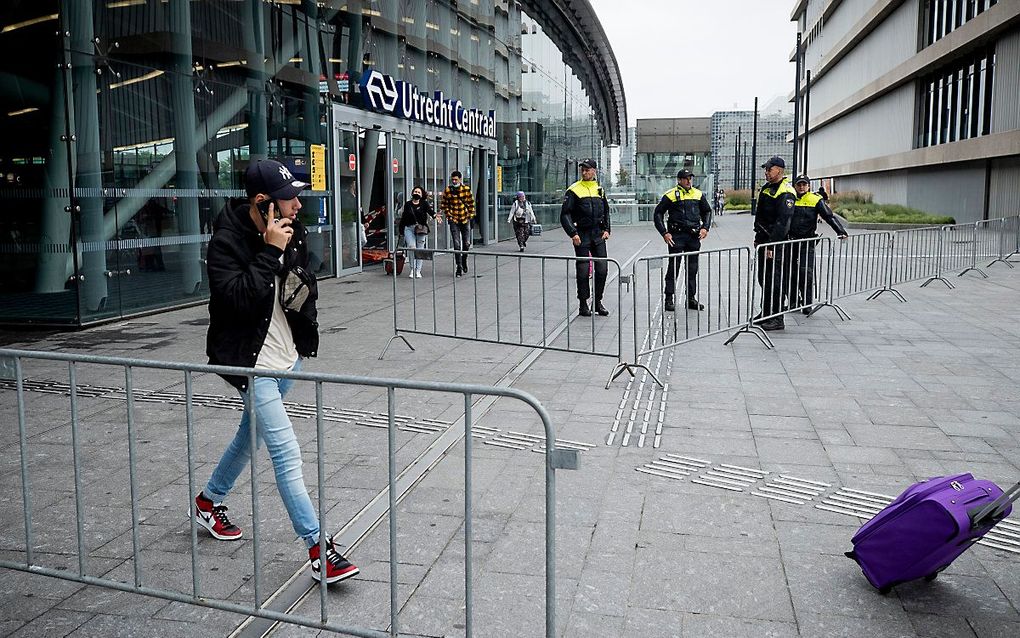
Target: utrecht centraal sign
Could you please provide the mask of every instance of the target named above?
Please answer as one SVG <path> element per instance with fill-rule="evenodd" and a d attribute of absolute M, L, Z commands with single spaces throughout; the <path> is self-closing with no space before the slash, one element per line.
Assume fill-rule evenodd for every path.
<path fill-rule="evenodd" d="M 410 120 L 474 135 L 495 138 L 495 112 L 491 110 L 487 112 L 466 108 L 459 99 L 446 99 L 442 91 L 437 91 L 431 96 L 418 90 L 416 85 L 397 79 L 370 68 L 363 73 L 360 83 L 360 91 L 366 106 L 380 112 Z"/>

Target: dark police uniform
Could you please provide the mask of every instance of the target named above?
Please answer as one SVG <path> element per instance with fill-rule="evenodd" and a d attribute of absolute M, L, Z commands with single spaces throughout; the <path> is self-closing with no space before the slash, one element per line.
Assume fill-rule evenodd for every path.
<path fill-rule="evenodd" d="M 847 232 L 820 195 L 809 191 L 795 201 L 794 210 L 790 226 L 789 239 L 807 239 L 816 237 L 818 216 L 822 217 L 839 237 L 847 236 Z M 815 250 L 816 242 L 803 242 L 794 246 L 790 268 L 791 273 L 795 273 L 800 301 L 797 305 L 809 305 L 813 303 L 815 287 L 814 280 Z M 810 312 L 806 307 L 804 312 Z"/>
<path fill-rule="evenodd" d="M 653 219 L 656 229 L 660 235 L 670 234 L 673 244 L 668 249 L 669 254 L 698 251 L 701 247 L 700 230 L 710 230 L 712 217 L 712 210 L 706 196 L 697 188 L 685 189 L 679 185 L 664 193 L 654 212 Z M 685 258 L 687 274 L 686 295 L 690 305 L 696 304 L 695 297 L 697 291 L 698 255 L 692 255 Z M 669 260 L 664 291 L 667 303 L 671 303 L 675 290 L 675 281 L 679 271 L 679 258 L 674 258 Z"/>
<path fill-rule="evenodd" d="M 595 180 L 590 181 L 578 180 L 568 188 L 561 210 L 561 224 L 566 234 L 571 237 L 578 236 L 581 243 L 574 247 L 576 257 L 608 257 L 606 243 L 602 236 L 604 232 L 611 232 L 609 206 L 603 190 Z M 577 297 L 583 306 L 591 295 L 588 278 L 588 263 L 584 260 L 576 260 Z M 597 309 L 602 301 L 608 269 L 606 261 L 595 260 L 594 265 L 594 304 Z"/>
<path fill-rule="evenodd" d="M 766 243 L 787 240 L 797 195 L 785 176 L 778 184 L 766 184 L 761 190 L 757 201 L 754 225 L 755 233 L 754 243 L 756 247 Z M 763 316 L 778 314 L 782 307 L 784 263 L 789 261 L 783 258 L 782 251 L 774 249 L 772 257 L 767 257 L 764 247 L 757 250 L 758 281 L 763 290 L 762 305 Z"/>

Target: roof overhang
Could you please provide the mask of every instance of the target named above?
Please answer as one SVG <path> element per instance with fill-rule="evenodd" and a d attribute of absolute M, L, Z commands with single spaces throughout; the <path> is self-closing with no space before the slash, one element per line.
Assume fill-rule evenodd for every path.
<path fill-rule="evenodd" d="M 627 120 L 626 105 L 620 68 L 603 28 L 588 0 L 521 0 L 521 5 L 526 13 L 537 21 L 562 52 L 564 62 L 570 66 L 589 95 L 602 138 L 608 144 L 622 144 L 627 142 Z"/>

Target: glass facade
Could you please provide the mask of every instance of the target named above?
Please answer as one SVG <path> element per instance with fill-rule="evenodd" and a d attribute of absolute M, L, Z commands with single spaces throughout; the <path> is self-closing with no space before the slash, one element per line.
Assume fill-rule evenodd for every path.
<path fill-rule="evenodd" d="M 514 1 L 352 0 L 341 2 L 236 0 L 166 1 L 15 0 L 6 3 L 0 22 L 3 135 L 0 139 L 0 193 L 19 213 L 0 218 L 0 322 L 12 323 L 86 324 L 205 300 L 208 292 L 203 255 L 220 212 L 245 200 L 242 177 L 250 159 L 268 156 L 283 162 L 314 188 L 302 194 L 301 220 L 311 229 L 312 266 L 320 277 L 353 272 L 392 249 L 392 215 L 414 184 L 427 182 L 433 195 L 444 187 L 449 171 L 459 168 L 480 199 L 480 240 L 489 241 L 509 235 L 497 226 L 504 194 L 526 189 L 537 202 L 557 199 L 576 174 L 577 159 L 600 155 L 601 143 L 587 95 L 551 41 Z M 335 113 L 369 113 L 358 83 L 370 69 L 462 101 L 467 108 L 496 112 L 496 139 L 419 128 L 401 131 L 386 120 L 353 117 L 340 126 Z"/>
<path fill-rule="evenodd" d="M 757 128 L 757 144 L 755 148 L 755 167 L 751 162 L 754 111 L 722 111 L 713 113 L 711 120 L 712 171 L 719 188 L 728 189 L 752 188 L 752 178 L 761 182 L 762 176 L 759 166 L 772 156 L 778 155 L 786 160 L 787 166 L 791 167 L 793 144 L 787 140 L 793 130 L 793 115 L 783 112 L 759 113 Z"/>
<path fill-rule="evenodd" d="M 692 180 L 692 186 L 705 191 L 711 191 L 711 177 L 708 170 L 710 156 L 708 152 L 683 151 L 669 153 L 637 153 L 636 158 L 636 177 L 635 184 L 636 196 L 639 203 L 658 203 L 664 192 L 677 185 L 677 171 L 686 168 L 696 175 Z"/>

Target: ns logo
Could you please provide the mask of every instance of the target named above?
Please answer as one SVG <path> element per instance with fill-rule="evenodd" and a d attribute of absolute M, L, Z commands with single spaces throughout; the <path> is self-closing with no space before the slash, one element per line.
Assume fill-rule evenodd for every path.
<path fill-rule="evenodd" d="M 398 91 L 394 79 L 375 70 L 371 70 L 363 75 L 360 88 L 363 97 L 371 108 L 390 113 L 396 109 L 398 98 Z"/>

